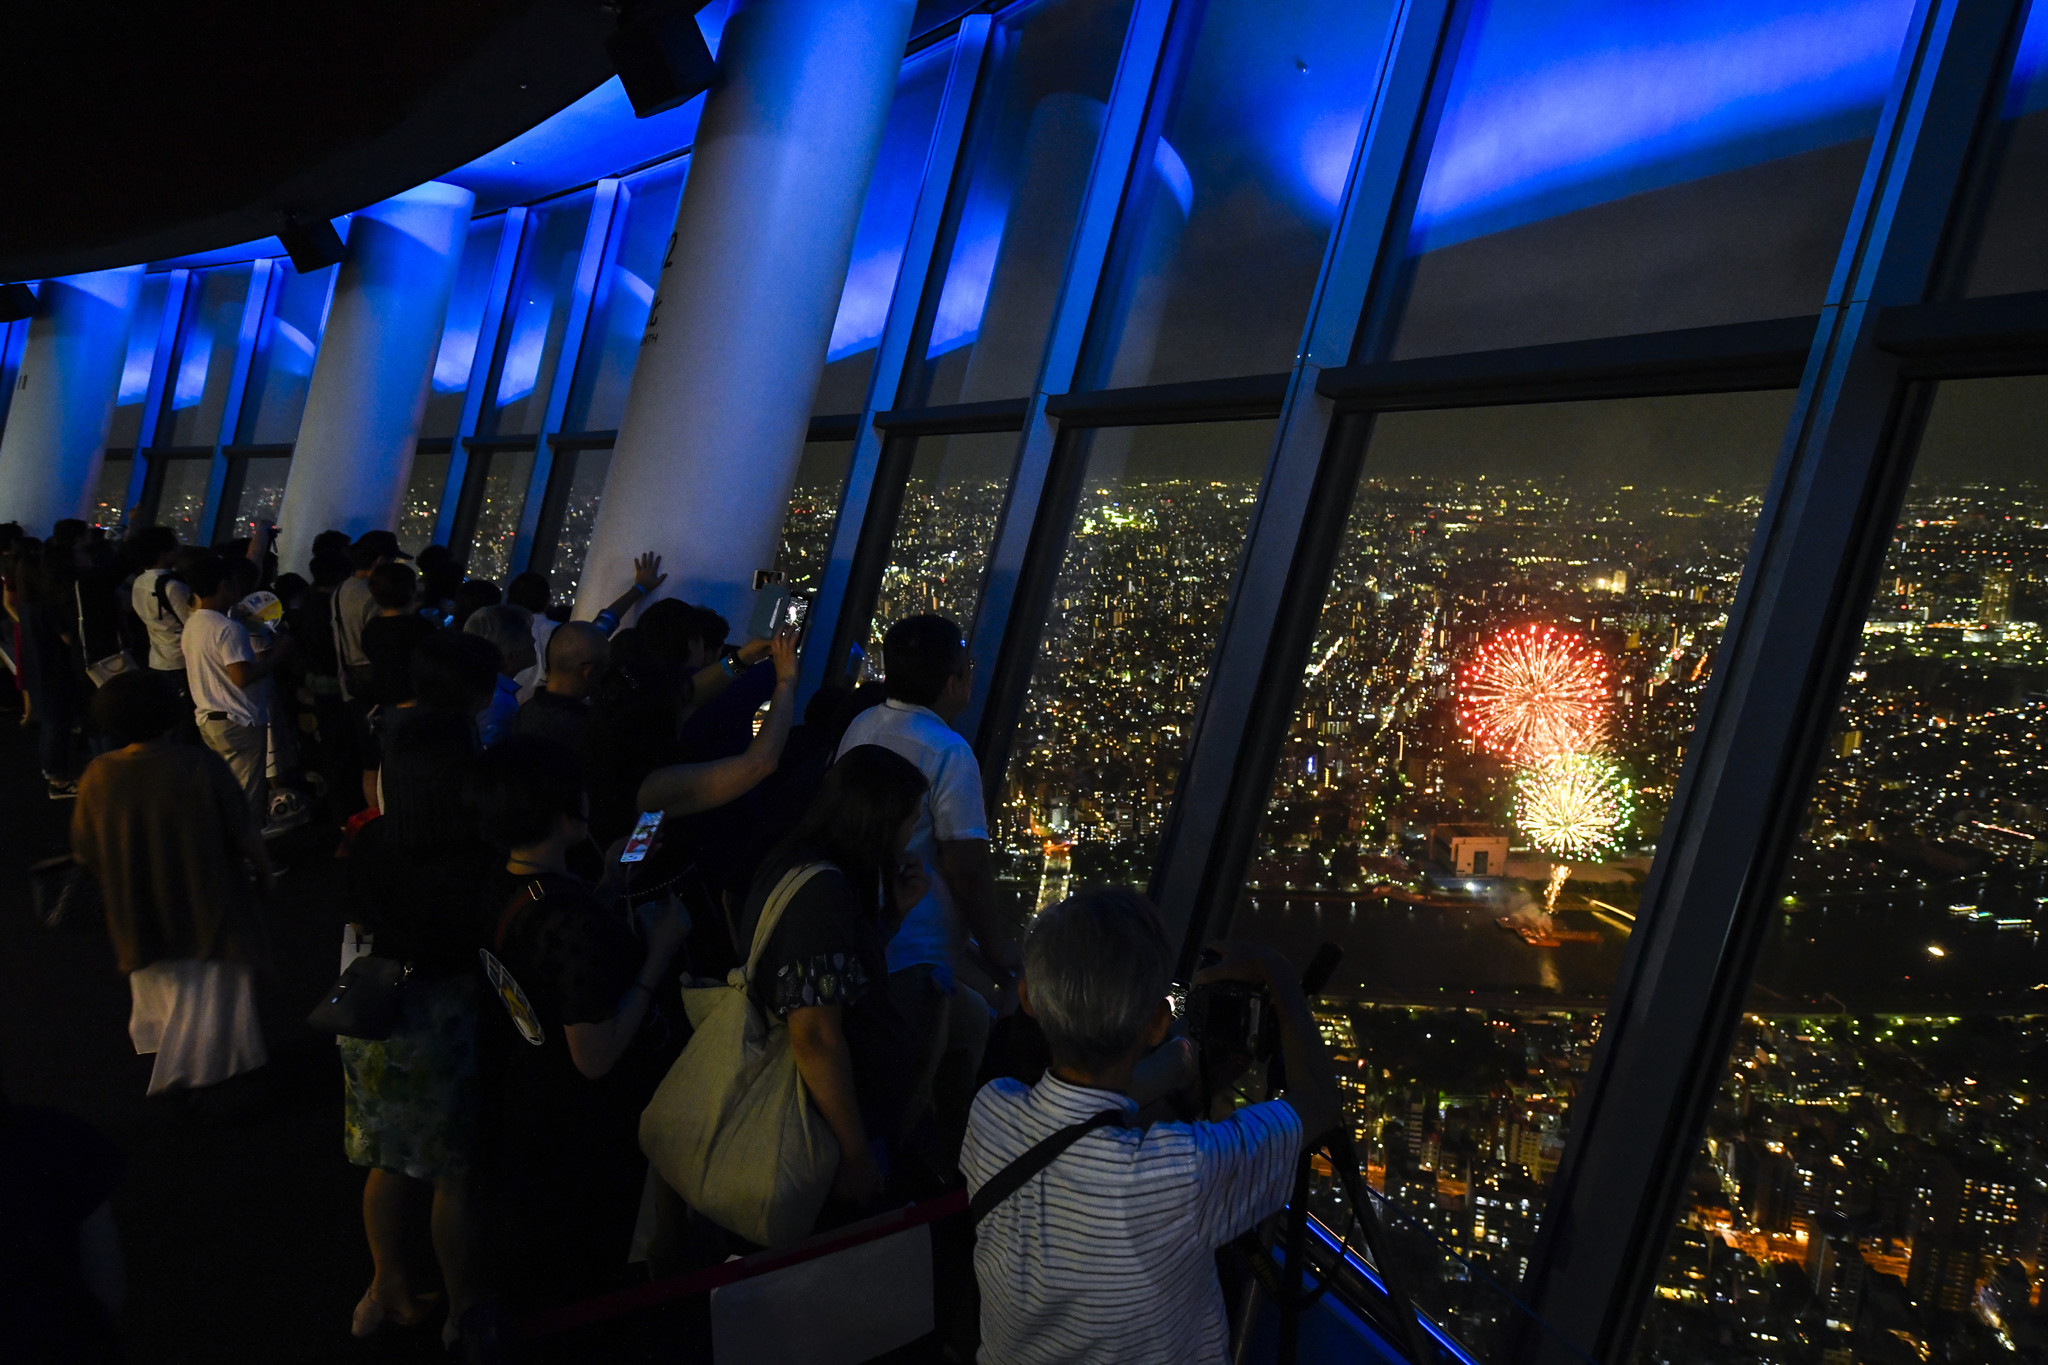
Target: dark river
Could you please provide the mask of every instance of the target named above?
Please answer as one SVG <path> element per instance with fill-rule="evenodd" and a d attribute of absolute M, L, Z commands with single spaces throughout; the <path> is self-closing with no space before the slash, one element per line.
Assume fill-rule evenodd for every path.
<path fill-rule="evenodd" d="M 1449 905 L 1366 899 L 1356 901 L 1293 899 L 1283 893 L 1254 893 L 1232 926 L 1232 935 L 1264 941 L 1303 965 L 1326 939 L 1346 951 L 1327 993 L 1381 1003 L 1469 1005 L 1496 1008 L 1599 1008 L 1620 971 L 1627 946 L 1626 919 L 1575 909 L 1555 916 L 1557 929 L 1597 934 L 1597 940 L 1536 947 L 1497 925 L 1502 908 L 1492 904 Z M 2048 951 L 2040 932 L 2048 927 L 2048 907 L 2040 908 L 2024 928 L 2000 926 L 1993 918 L 1952 911 L 1946 898 L 1861 897 L 1774 913 L 1749 1006 L 1761 1012 L 2048 1013 Z"/>

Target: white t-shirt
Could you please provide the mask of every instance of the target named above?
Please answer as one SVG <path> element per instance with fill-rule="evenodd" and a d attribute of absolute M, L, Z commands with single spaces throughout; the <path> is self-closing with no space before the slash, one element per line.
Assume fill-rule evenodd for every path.
<path fill-rule="evenodd" d="M 909 913 L 888 946 L 888 968 L 893 972 L 924 963 L 938 967 L 937 979 L 951 987 L 953 959 L 961 937 L 950 893 L 937 869 L 937 842 L 988 838 L 982 782 L 978 762 L 967 740 L 927 707 L 890 700 L 859 714 L 848 728 L 838 753 L 869 743 L 885 747 L 912 761 L 930 783 L 909 848 L 925 862 L 931 890 Z"/>
<path fill-rule="evenodd" d="M 203 721 L 212 712 L 223 713 L 231 720 L 244 725 L 263 726 L 268 720 L 261 702 L 234 684 L 227 671 L 230 663 L 254 663 L 255 656 L 246 627 L 224 614 L 200 606 L 191 613 L 181 639 L 186 665 L 188 684 L 196 715 Z"/>
<path fill-rule="evenodd" d="M 146 627 L 149 643 L 148 667 L 161 670 L 183 669 L 185 665 L 181 642 L 183 629 L 193 609 L 193 596 L 183 581 L 173 580 L 165 586 L 164 598 L 170 609 L 167 613 L 161 612 L 156 590 L 157 582 L 168 571 L 150 568 L 138 575 L 131 592 L 131 607 Z"/>
<path fill-rule="evenodd" d="M 546 687 L 547 678 L 547 650 L 552 635 L 558 623 L 537 612 L 531 614 L 531 629 L 536 651 L 536 663 L 516 675 L 519 703 L 523 705 L 536 692 Z"/>
<path fill-rule="evenodd" d="M 982 1365 L 1031 1365 L 1084 1362 L 1100 1365 L 1223 1365 L 1228 1333 L 1213 1251 L 1281 1207 L 1288 1196 L 1302 1144 L 1301 1118 L 1285 1100 L 1242 1108 L 1225 1121 L 1104 1128 L 1085 1135 L 988 1214 L 976 1232 L 974 1262 L 982 1299 Z M 981 1089 L 973 1105 L 960 1165 L 972 1192 L 1041 1140 L 1105 1110 L 1122 1109 L 1134 1121 L 1137 1106 L 1122 1094 L 1069 1084 L 1048 1073 L 1033 1087 L 1002 1078 Z"/>

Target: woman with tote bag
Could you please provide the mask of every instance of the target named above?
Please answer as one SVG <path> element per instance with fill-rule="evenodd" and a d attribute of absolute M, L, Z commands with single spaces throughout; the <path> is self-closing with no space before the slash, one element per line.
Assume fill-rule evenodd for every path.
<path fill-rule="evenodd" d="M 905 849 L 927 785 L 914 764 L 877 745 L 849 750 L 828 772 L 812 806 L 757 874 L 739 930 L 749 961 L 723 984 L 685 992 L 696 1033 L 641 1119 L 641 1143 L 658 1171 L 694 1208 L 746 1240 L 772 1246 L 802 1238 L 819 1222 L 860 1211 L 882 1194 L 890 1146 L 902 1131 L 921 1047 L 888 998 L 886 946 L 904 911 L 924 895 L 924 869 L 907 865 Z"/>

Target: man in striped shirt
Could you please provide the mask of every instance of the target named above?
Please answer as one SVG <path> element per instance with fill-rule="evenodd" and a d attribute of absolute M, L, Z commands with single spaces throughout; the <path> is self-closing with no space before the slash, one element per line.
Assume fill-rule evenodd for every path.
<path fill-rule="evenodd" d="M 1213 1250 L 1284 1206 L 1305 1135 L 1320 1135 L 1339 1121 L 1340 1102 L 1331 1067 L 1291 966 L 1271 950 L 1233 943 L 1196 981 L 1242 980 L 1267 986 L 1277 1009 L 1290 1088 L 1283 1099 L 1245 1107 L 1225 1121 L 1101 1127 L 1087 1133 L 986 1215 L 978 1230 L 974 1265 L 982 1297 L 980 1361 L 987 1365 L 1045 1362 L 1224 1362 L 1228 1334 Z M 1139 1108 L 1128 1092 L 1139 1061 L 1165 1039 L 1173 1017 L 1167 997 L 1174 955 L 1155 908 L 1131 891 L 1087 892 L 1038 914 L 1025 944 L 1021 1004 L 1042 1026 L 1055 1060 L 1035 1087 L 1001 1079 L 984 1088 L 975 1101 L 961 1163 L 971 1190 L 977 1191 L 1041 1140 L 1105 1111 L 1120 1110 L 1129 1125 Z"/>

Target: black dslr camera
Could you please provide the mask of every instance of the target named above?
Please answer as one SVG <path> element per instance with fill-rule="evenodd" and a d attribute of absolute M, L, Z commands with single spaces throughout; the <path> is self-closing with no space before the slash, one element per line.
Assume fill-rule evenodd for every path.
<path fill-rule="evenodd" d="M 1279 1026 L 1272 1000 L 1264 988 L 1251 982 L 1221 981 L 1186 987 L 1175 992 L 1188 1037 L 1196 1044 L 1201 1067 L 1204 1104 L 1251 1065 L 1262 1063 L 1274 1068 L 1280 1052 Z M 1321 992 L 1344 954 L 1336 943 L 1326 942 L 1319 948 L 1300 978 L 1304 994 L 1313 997 Z M 1214 950 L 1205 950 L 1197 962 L 1198 970 L 1221 960 Z"/>

